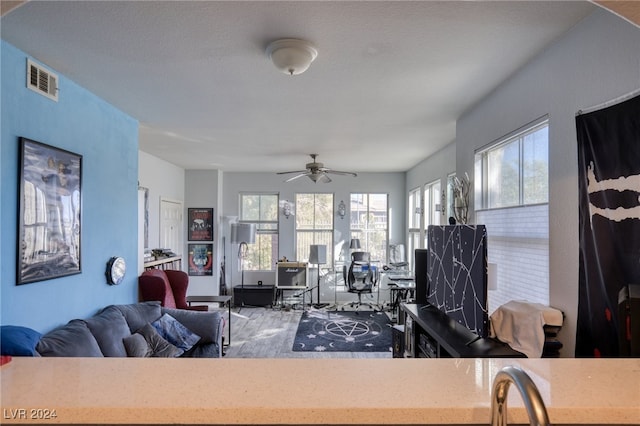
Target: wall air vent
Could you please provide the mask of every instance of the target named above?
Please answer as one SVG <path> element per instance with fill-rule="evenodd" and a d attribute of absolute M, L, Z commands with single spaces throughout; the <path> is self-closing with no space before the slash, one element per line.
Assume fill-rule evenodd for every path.
<path fill-rule="evenodd" d="M 58 100 L 58 75 L 27 58 L 27 87 L 32 90 L 57 102 Z"/>

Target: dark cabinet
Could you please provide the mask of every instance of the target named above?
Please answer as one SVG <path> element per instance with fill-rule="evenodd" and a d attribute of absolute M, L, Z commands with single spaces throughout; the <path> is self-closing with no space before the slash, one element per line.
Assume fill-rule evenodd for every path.
<path fill-rule="evenodd" d="M 428 304 L 403 304 L 402 309 L 405 316 L 405 354 L 410 357 L 425 358 L 452 358 L 525 357 L 525 355 L 512 349 L 506 344 L 492 338 L 481 338 L 462 325 L 453 320 L 436 308 Z"/>

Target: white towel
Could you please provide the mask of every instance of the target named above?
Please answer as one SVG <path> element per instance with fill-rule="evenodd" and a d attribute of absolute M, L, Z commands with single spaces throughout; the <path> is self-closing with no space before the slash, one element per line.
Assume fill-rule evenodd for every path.
<path fill-rule="evenodd" d="M 537 303 L 532 303 L 524 301 L 511 301 L 497 308 L 490 316 L 491 335 L 506 343 L 515 350 L 523 353 L 530 358 L 541 357 L 545 340 L 544 325 L 561 326 L 563 322 L 562 311 Z"/>

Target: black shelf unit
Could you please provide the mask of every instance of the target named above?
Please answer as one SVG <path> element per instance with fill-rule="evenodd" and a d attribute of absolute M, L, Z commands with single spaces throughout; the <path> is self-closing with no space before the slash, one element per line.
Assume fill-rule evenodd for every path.
<path fill-rule="evenodd" d="M 492 338 L 482 338 L 452 319 L 432 305 L 426 304 L 401 304 L 405 316 L 405 352 L 407 356 L 419 358 L 516 358 L 526 357 L 525 355 L 512 349 L 506 344 Z"/>

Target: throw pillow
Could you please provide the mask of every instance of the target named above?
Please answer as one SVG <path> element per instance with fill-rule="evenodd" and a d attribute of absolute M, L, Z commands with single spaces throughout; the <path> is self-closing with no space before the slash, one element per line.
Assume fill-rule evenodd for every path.
<path fill-rule="evenodd" d="M 141 334 L 135 333 L 123 339 L 123 343 L 127 353 L 127 356 L 132 357 L 151 357 L 153 353 L 151 348 L 145 339 Z"/>
<path fill-rule="evenodd" d="M 36 350 L 36 346 L 42 336 L 42 334 L 32 329 L 26 327 L 9 325 L 0 327 L 0 347 L 1 355 L 18 356 L 40 356 Z"/>
<path fill-rule="evenodd" d="M 114 306 L 108 306 L 96 315 L 85 320 L 86 324 L 98 343 L 104 356 L 109 357 L 126 357 L 127 353 L 123 343 L 124 338 L 131 335 L 129 327 L 122 313 Z"/>
<path fill-rule="evenodd" d="M 162 317 L 150 324 L 158 331 L 158 332 L 162 337 L 172 344 L 184 351 L 188 351 L 200 340 L 200 336 L 194 333 L 185 326 L 170 315 L 165 313 Z"/>
<path fill-rule="evenodd" d="M 57 328 L 42 336 L 35 349 L 43 356 L 72 357 L 102 357 L 103 355 L 97 342 L 84 321 L 79 319 L 74 319 L 65 325 Z"/>
<path fill-rule="evenodd" d="M 124 316 L 129 326 L 130 332 L 134 333 L 146 324 L 153 321 L 161 316 L 161 307 L 159 301 L 153 301 L 151 302 L 146 302 L 124 305 L 114 305 Z"/>
<path fill-rule="evenodd" d="M 183 350 L 173 345 L 160 336 L 154 327 L 150 324 L 147 324 L 137 331 L 145 338 L 151 350 L 151 357 L 177 357 L 183 354 Z"/>

